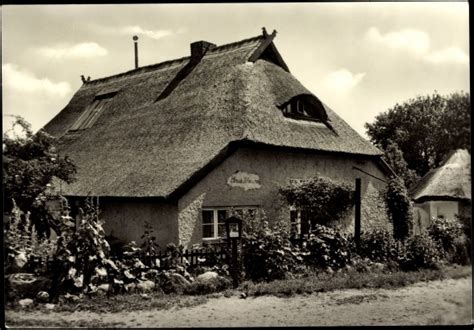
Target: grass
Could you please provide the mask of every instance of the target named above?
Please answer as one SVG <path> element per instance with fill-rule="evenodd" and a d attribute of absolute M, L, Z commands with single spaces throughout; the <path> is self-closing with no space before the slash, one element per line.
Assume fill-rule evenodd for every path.
<path fill-rule="evenodd" d="M 301 278 L 280 280 L 260 283 L 244 282 L 239 288 L 249 296 L 273 295 L 278 296 L 291 296 L 297 294 L 309 294 L 344 289 L 380 288 L 389 289 L 394 289 L 409 285 L 417 282 L 437 280 L 450 278 L 454 279 L 463 278 L 470 276 L 472 272 L 470 266 L 452 266 L 437 270 L 421 270 L 410 272 L 406 272 L 400 271 L 391 273 L 375 272 L 360 273 L 356 271 L 329 274 L 327 273 L 312 274 Z"/>
<path fill-rule="evenodd" d="M 207 302 L 208 298 L 207 296 L 193 296 L 172 294 L 168 295 L 161 293 L 151 293 L 148 299 L 143 298 L 140 294 L 129 294 L 113 295 L 106 298 L 98 296 L 92 297 L 86 297 L 76 303 L 69 302 L 58 305 L 54 311 L 68 311 L 72 312 L 78 310 L 84 310 L 101 313 L 112 313 L 125 311 L 144 310 L 159 310 L 168 309 L 174 307 L 189 307 L 198 305 Z M 104 304 L 104 300 L 106 300 L 107 304 Z"/>
<path fill-rule="evenodd" d="M 172 294 L 168 295 L 158 292 L 148 294 L 148 299 L 136 293 L 107 296 L 99 296 L 85 297 L 77 302 L 65 302 L 58 304 L 54 310 L 46 310 L 39 305 L 32 306 L 26 310 L 40 309 L 43 313 L 70 312 L 83 310 L 100 313 L 117 313 L 126 311 L 147 310 L 157 309 L 162 310 L 174 307 L 182 308 L 194 306 L 206 303 L 210 299 L 220 297 L 229 297 L 237 295 L 241 292 L 245 292 L 249 296 L 273 295 L 278 296 L 292 296 L 298 294 L 308 294 L 345 289 L 379 288 L 390 289 L 395 289 L 418 282 L 451 278 L 455 279 L 469 277 L 472 272 L 470 266 L 452 266 L 437 270 L 422 270 L 410 272 L 400 272 L 386 273 L 379 271 L 360 273 L 355 270 L 331 274 L 325 273 L 311 274 L 301 278 L 281 280 L 261 283 L 243 282 L 237 290 L 228 289 L 219 293 L 214 293 L 202 295 L 184 295 Z M 19 310 L 18 306 L 14 307 L 10 305 L 6 309 Z"/>

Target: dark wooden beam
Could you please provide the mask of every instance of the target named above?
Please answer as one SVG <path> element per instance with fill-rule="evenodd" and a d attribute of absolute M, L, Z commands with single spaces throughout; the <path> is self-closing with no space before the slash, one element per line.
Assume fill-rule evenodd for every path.
<path fill-rule="evenodd" d="M 357 247 L 358 246 L 360 241 L 361 225 L 361 179 L 356 177 L 355 182 L 355 217 L 354 236 Z"/>

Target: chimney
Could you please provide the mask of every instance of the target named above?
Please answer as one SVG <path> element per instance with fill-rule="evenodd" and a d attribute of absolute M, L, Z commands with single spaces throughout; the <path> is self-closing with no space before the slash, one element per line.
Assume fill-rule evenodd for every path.
<path fill-rule="evenodd" d="M 191 44 L 191 60 L 199 60 L 205 55 L 207 51 L 216 47 L 216 45 L 206 41 L 197 41 L 192 43 Z"/>
<path fill-rule="evenodd" d="M 138 41 L 138 36 L 133 36 L 134 44 L 135 63 L 135 69 L 139 68 L 138 67 L 138 46 L 137 39 Z"/>

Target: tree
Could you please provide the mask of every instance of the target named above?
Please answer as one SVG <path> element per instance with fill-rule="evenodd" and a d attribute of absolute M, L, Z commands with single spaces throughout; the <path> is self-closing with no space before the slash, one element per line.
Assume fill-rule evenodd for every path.
<path fill-rule="evenodd" d="M 47 218 L 51 219 L 45 205 L 44 195 L 48 187 L 52 185 L 54 177 L 69 183 L 73 182 L 76 171 L 76 167 L 68 157 L 62 157 L 57 154 L 54 144 L 56 139 L 42 130 L 33 135 L 31 125 L 21 117 L 16 116 L 11 129 L 3 134 L 3 174 L 4 196 L 4 209 L 8 212 L 13 208 L 13 200 L 24 213 L 30 211 L 31 215 L 30 219 L 40 234 L 51 226 Z M 17 128 L 21 128 L 19 134 L 15 133 Z"/>
<path fill-rule="evenodd" d="M 388 153 L 388 149 L 395 150 L 389 146 L 391 142 L 397 144 L 409 168 L 415 171 L 419 176 L 423 176 L 431 169 L 437 167 L 452 149 L 463 148 L 470 150 L 470 93 L 459 92 L 446 96 L 441 96 L 435 91 L 433 95 L 421 96 L 409 100 L 401 104 L 397 104 L 385 112 L 378 115 L 373 123 L 365 123 L 367 133 L 374 144 Z"/>

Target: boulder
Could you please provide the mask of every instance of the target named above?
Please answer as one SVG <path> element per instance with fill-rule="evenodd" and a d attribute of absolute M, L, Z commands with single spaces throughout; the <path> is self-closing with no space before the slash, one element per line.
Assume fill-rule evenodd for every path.
<path fill-rule="evenodd" d="M 67 293 L 64 296 L 65 300 L 71 302 L 77 302 L 81 300 L 81 298 L 79 296 Z"/>
<path fill-rule="evenodd" d="M 111 288 L 110 284 L 105 283 L 105 284 L 98 285 L 97 288 L 100 291 L 104 292 L 108 292 Z"/>
<path fill-rule="evenodd" d="M 199 275 L 196 279 L 198 281 L 208 281 L 219 277 L 218 272 L 208 271 L 204 273 Z"/>
<path fill-rule="evenodd" d="M 132 293 L 136 291 L 137 287 L 138 286 L 134 283 L 129 283 L 124 285 L 126 291 L 130 293 Z"/>
<path fill-rule="evenodd" d="M 149 280 L 144 280 L 146 281 L 139 281 L 136 286 L 137 290 L 141 292 L 151 292 L 155 288 L 155 284 L 153 281 Z"/>
<path fill-rule="evenodd" d="M 8 276 L 7 281 L 7 291 L 9 296 L 17 298 L 35 298 L 37 294 L 41 291 L 49 291 L 51 285 L 51 281 L 47 278 L 28 273 L 16 273 Z"/>
<path fill-rule="evenodd" d="M 231 287 L 231 281 L 227 278 L 220 276 L 213 272 L 208 272 L 213 274 L 203 274 L 197 277 L 190 287 L 186 289 L 186 292 L 190 294 L 205 294 L 217 292 L 224 290 Z"/>
<path fill-rule="evenodd" d="M 50 297 L 48 293 L 49 292 L 44 291 L 40 291 L 36 296 L 37 301 L 40 302 L 44 302 L 42 303 L 48 302 Z"/>
<path fill-rule="evenodd" d="M 33 305 L 33 300 L 29 298 L 25 298 L 27 299 L 22 299 L 18 301 L 19 305 L 23 308 L 26 308 Z"/>
<path fill-rule="evenodd" d="M 55 304 L 48 303 L 44 305 L 45 308 L 49 310 L 53 310 L 56 306 Z"/>
<path fill-rule="evenodd" d="M 185 279 L 182 275 L 175 273 L 170 273 L 164 272 L 160 277 L 161 289 L 162 287 L 163 292 L 167 294 L 172 293 L 183 293 L 186 288 L 189 287 L 190 283 L 189 281 Z"/>
<path fill-rule="evenodd" d="M 19 270 L 23 268 L 27 263 L 28 260 L 24 252 L 21 252 L 15 256 L 14 261 L 15 269 Z"/>

